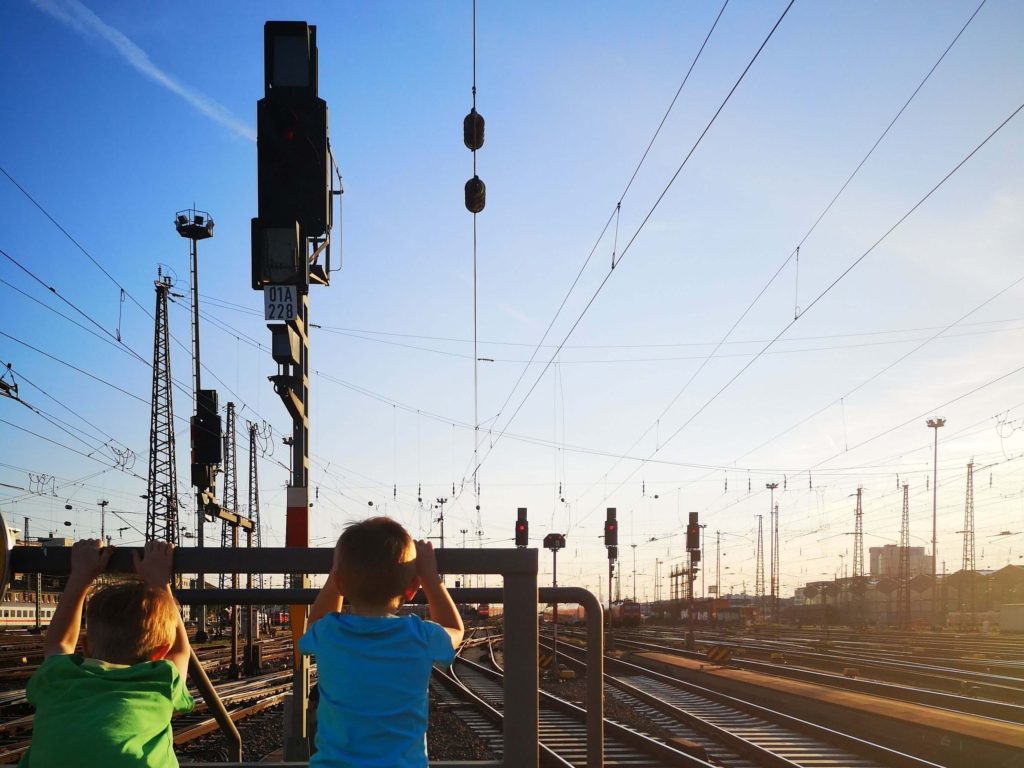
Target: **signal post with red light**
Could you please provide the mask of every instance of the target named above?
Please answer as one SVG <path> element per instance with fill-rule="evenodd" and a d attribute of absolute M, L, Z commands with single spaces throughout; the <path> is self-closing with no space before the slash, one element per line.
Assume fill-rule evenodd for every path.
<path fill-rule="evenodd" d="M 517 520 L 515 530 L 515 545 L 519 548 L 524 548 L 528 546 L 528 531 L 527 508 L 518 508 L 517 513 Z"/>

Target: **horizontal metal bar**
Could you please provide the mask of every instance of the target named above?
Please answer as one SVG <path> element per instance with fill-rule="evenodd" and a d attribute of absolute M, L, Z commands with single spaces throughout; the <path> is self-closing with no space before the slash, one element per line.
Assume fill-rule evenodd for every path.
<path fill-rule="evenodd" d="M 315 573 L 329 573 L 332 564 L 333 548 L 260 548 L 178 547 L 174 554 L 174 573 L 268 573 L 272 574 Z M 538 551 L 534 549 L 440 549 L 436 551 L 439 570 L 449 574 L 536 574 L 538 569 Z M 71 548 L 17 546 L 11 551 L 10 570 L 14 573 L 37 573 L 60 576 L 69 574 Z M 108 568 L 109 572 L 129 573 L 133 571 L 131 547 L 114 550 Z"/>
<path fill-rule="evenodd" d="M 311 589 L 278 588 L 274 589 L 206 589 L 199 590 L 181 589 L 173 591 L 180 604 L 195 605 L 277 605 L 312 604 L 319 590 Z M 601 608 L 592 593 L 578 586 L 539 589 L 539 603 L 580 603 L 588 608 L 587 615 L 601 615 Z M 456 603 L 481 603 L 502 604 L 504 600 L 504 590 L 500 588 L 453 588 L 448 591 Z M 420 590 L 407 604 L 423 604 L 427 601 Z"/>
<path fill-rule="evenodd" d="M 515 760 L 509 763 L 498 761 L 433 761 L 429 763 L 430 768 L 503 768 L 503 766 L 515 766 Z M 199 763 L 188 763 L 189 768 L 267 768 L 268 762 L 224 762 L 210 763 L 203 762 Z M 270 764 L 284 768 L 308 768 L 309 762 L 279 762 Z"/>

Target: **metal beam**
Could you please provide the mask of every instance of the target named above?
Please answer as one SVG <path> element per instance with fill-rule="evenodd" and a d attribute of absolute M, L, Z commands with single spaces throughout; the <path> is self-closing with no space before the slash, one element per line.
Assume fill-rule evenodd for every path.
<path fill-rule="evenodd" d="M 175 549 L 173 569 L 175 573 L 221 572 L 246 574 L 251 573 L 329 573 L 332 564 L 333 548 L 290 547 L 286 548 L 180 548 Z M 436 551 L 439 570 L 449 573 L 484 574 L 537 574 L 539 553 L 534 549 L 485 549 L 481 550 L 441 549 Z M 38 573 L 60 576 L 70 573 L 70 547 L 30 547 L 18 546 L 10 552 L 10 568 L 12 573 Z M 107 570 L 116 573 L 133 573 L 132 548 L 115 548 Z"/>

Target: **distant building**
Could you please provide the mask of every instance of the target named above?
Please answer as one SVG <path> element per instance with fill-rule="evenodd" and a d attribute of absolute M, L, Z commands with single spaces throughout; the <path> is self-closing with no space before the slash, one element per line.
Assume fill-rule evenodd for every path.
<path fill-rule="evenodd" d="M 899 578 L 900 546 L 889 544 L 881 547 L 871 547 L 869 551 L 870 561 L 870 577 L 875 578 Z M 925 554 L 925 547 L 909 547 L 909 555 L 910 577 L 912 578 L 918 575 L 932 575 L 932 557 Z"/>

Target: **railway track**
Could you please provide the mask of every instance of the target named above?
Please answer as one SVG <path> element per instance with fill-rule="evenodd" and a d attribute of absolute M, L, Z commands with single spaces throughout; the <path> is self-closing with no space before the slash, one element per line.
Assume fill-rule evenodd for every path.
<path fill-rule="evenodd" d="M 435 672 L 433 686 L 439 702 L 463 720 L 495 755 L 503 756 L 506 750 L 502 735 L 503 699 L 502 672 L 498 669 L 459 656 L 448 673 Z M 563 766 L 586 766 L 586 711 L 565 699 L 540 691 L 539 728 L 541 759 L 544 764 Z M 664 742 L 629 728 L 613 720 L 605 719 L 604 765 L 631 765 L 637 768 L 660 768 L 664 766 L 688 766 L 692 768 L 710 768 L 711 764 Z"/>
<path fill-rule="evenodd" d="M 928 670 L 936 668 L 964 673 L 978 673 L 993 675 L 993 682 L 1024 681 L 1024 637 L 1007 636 L 995 638 L 947 634 L 941 635 L 866 632 L 854 635 L 786 630 L 771 628 L 753 633 L 725 633 L 698 631 L 697 639 L 709 642 L 726 641 L 754 652 L 800 652 L 812 654 L 826 649 L 833 658 L 869 658 L 892 663 L 919 665 Z M 680 635 L 677 629 L 660 636 Z M 645 628 L 644 633 L 658 635 L 655 630 Z"/>
<path fill-rule="evenodd" d="M 915 662 L 894 662 L 865 655 L 845 655 L 838 649 L 807 651 L 779 645 L 744 645 L 729 639 L 707 637 L 699 639 L 698 644 L 705 647 L 718 646 L 743 650 L 742 658 L 734 657 L 731 663 L 735 667 L 926 705 L 979 716 L 1024 723 L 1024 681 L 1012 677 L 925 665 Z M 678 637 L 659 637 L 660 642 L 652 642 L 647 633 L 616 634 L 618 647 L 672 653 L 698 660 L 706 659 L 705 654 L 684 650 Z M 750 658 L 751 652 L 770 659 L 774 655 L 773 661 Z"/>
<path fill-rule="evenodd" d="M 756 661 L 746 658 L 734 658 L 729 664 L 735 667 L 841 689 L 874 695 L 966 714 L 1024 724 L 1024 708 L 1021 704 L 978 697 L 977 689 L 970 695 L 922 687 L 904 685 L 872 679 L 874 670 L 870 664 L 865 662 L 858 666 L 856 676 L 843 675 L 790 664 L 788 656 L 785 663 Z M 618 648 L 669 653 L 698 660 L 706 660 L 706 654 L 686 651 L 675 646 L 616 637 Z M 1024 700 L 1024 687 L 1006 694 L 1019 702 Z M 727 642 L 721 644 L 732 648 Z M 706 643 L 711 646 L 717 643 Z"/>
<path fill-rule="evenodd" d="M 614 675 L 605 673 L 606 697 L 617 699 L 677 738 L 700 745 L 718 764 L 747 768 L 766 766 L 804 766 L 816 768 L 880 768 L 886 766 L 925 768 L 935 764 L 839 731 L 812 723 L 622 662 L 608 659 L 623 672 Z M 577 647 L 559 643 L 559 654 L 580 672 L 585 669 L 584 652 Z"/>

